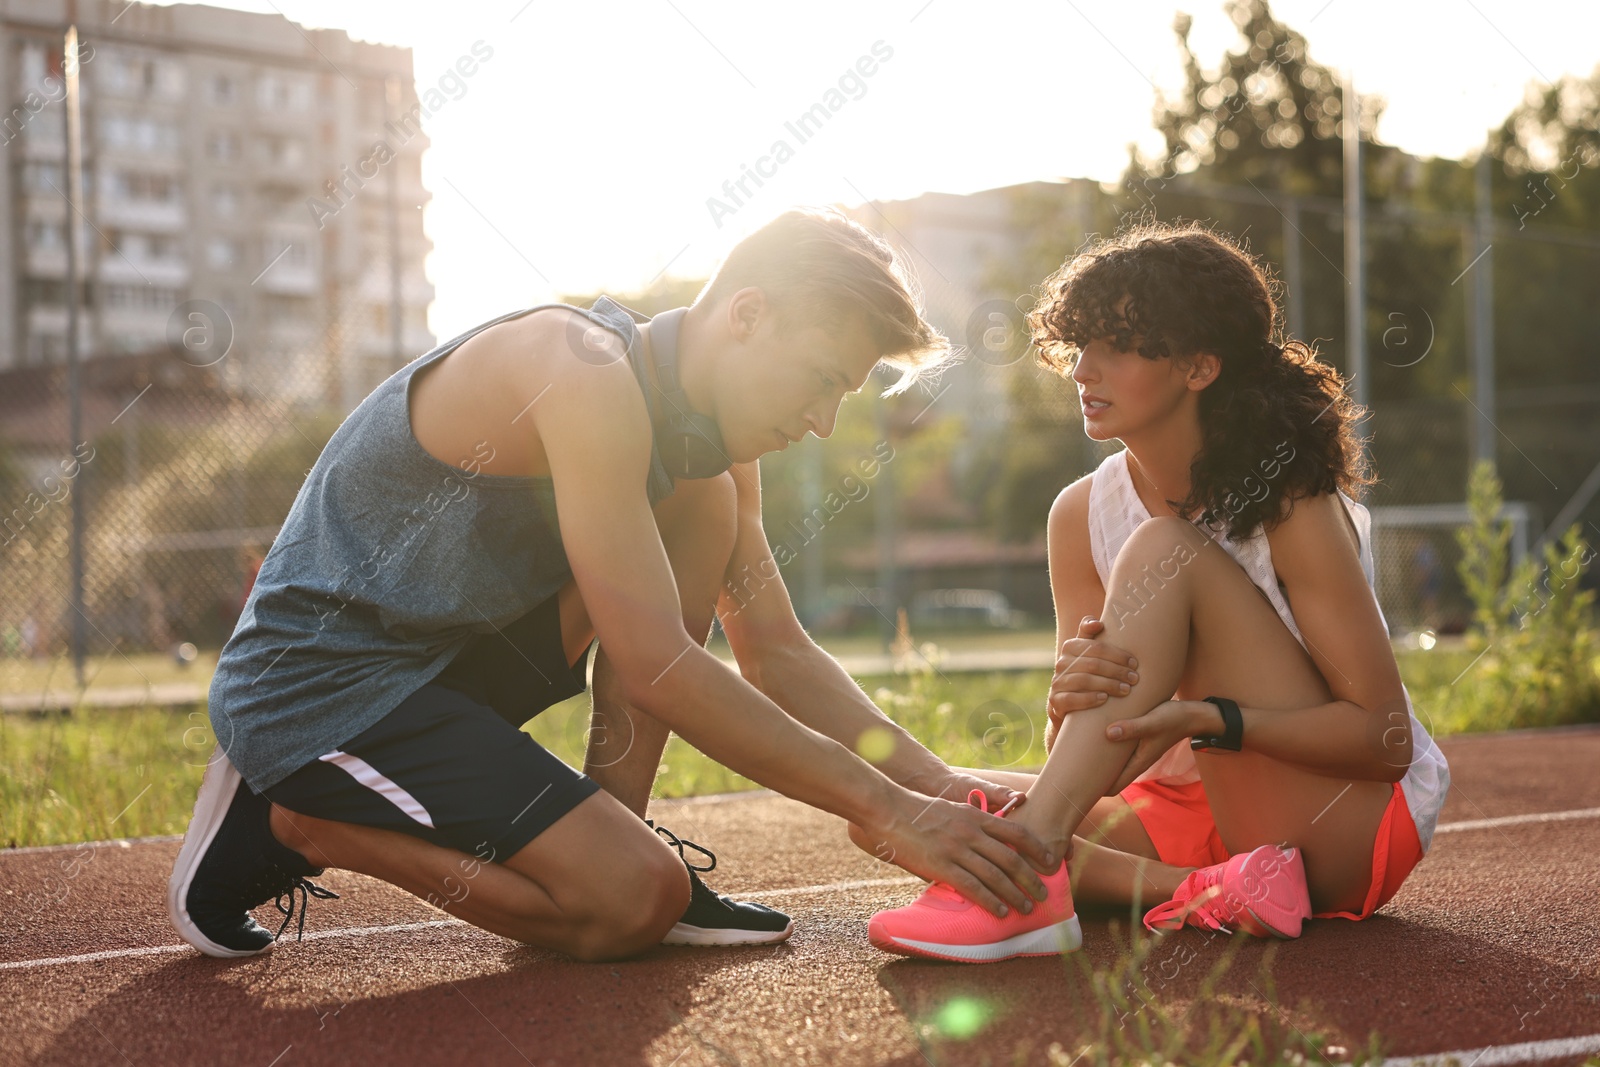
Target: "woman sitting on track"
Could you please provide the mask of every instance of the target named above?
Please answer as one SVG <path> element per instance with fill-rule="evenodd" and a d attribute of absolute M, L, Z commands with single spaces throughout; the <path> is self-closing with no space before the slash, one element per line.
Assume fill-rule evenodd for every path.
<path fill-rule="evenodd" d="M 1048 761 L 1039 776 L 988 774 L 1028 793 L 1013 818 L 1074 859 L 1046 880 L 1052 896 L 1031 912 L 995 917 L 935 883 L 913 904 L 876 914 L 869 927 L 873 943 L 890 952 L 983 962 L 1071 949 L 1081 941 L 1073 904 L 1165 901 L 1144 916 L 1151 930 L 1193 925 L 1294 938 L 1307 917 L 1367 918 L 1392 896 L 1429 846 L 1450 779 L 1445 759 L 1411 711 L 1374 592 L 1370 516 L 1347 492 L 1369 483 L 1342 380 L 1301 341 L 1273 342 L 1278 312 L 1264 268 L 1231 241 L 1195 226 L 1146 225 L 1073 255 L 1049 280 L 1030 320 L 1043 363 L 1079 385 L 1088 437 L 1126 445 L 1060 493 L 1048 517 L 1048 551 L 1061 654 L 1049 696 Z"/>

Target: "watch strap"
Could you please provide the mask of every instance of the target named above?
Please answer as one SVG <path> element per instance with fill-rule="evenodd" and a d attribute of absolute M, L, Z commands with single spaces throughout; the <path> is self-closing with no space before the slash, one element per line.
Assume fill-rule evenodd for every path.
<path fill-rule="evenodd" d="M 1219 736 L 1191 738 L 1191 750 L 1218 749 L 1237 752 L 1242 750 L 1243 720 L 1239 705 L 1229 698 L 1218 696 L 1209 696 L 1204 699 L 1218 707 L 1222 715 L 1224 723 L 1224 732 Z"/>

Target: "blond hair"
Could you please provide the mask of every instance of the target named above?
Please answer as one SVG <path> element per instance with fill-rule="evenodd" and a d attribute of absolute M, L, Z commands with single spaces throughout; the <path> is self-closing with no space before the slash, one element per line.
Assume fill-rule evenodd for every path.
<path fill-rule="evenodd" d="M 895 395 L 946 364 L 954 354 L 949 340 L 923 318 L 920 290 L 909 268 L 883 239 L 835 210 L 802 208 L 784 212 L 734 246 L 695 302 L 714 302 L 746 287 L 759 287 L 773 304 L 780 331 L 803 325 L 828 329 L 843 318 L 861 321 L 885 362 L 904 372 L 883 395 Z"/>

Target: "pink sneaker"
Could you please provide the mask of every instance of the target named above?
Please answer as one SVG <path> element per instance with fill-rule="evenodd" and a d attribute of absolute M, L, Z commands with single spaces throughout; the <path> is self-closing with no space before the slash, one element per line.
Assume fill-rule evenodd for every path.
<path fill-rule="evenodd" d="M 932 883 L 915 901 L 902 907 L 880 911 L 869 920 L 869 939 L 875 947 L 893 953 L 962 962 L 994 962 L 1020 956 L 1047 956 L 1075 950 L 1081 946 L 1081 930 L 1072 902 L 1067 865 L 1064 861 L 1055 873 L 1041 877 L 1048 891 L 1046 901 L 1035 901 L 1033 911 L 1027 914 L 1012 908 L 1005 917 L 997 917 L 978 904 L 970 902 L 949 885 Z M 986 801 L 981 792 L 974 790 L 970 800 L 987 810 Z"/>
<path fill-rule="evenodd" d="M 1196 870 L 1185 879 L 1172 899 L 1151 909 L 1144 917 L 1144 923 L 1151 931 L 1176 930 L 1187 924 L 1228 933 L 1230 924 L 1258 937 L 1296 938 L 1300 935 L 1304 920 L 1312 916 L 1303 860 L 1297 848 L 1264 845 L 1250 852 L 1235 855 L 1223 863 Z"/>

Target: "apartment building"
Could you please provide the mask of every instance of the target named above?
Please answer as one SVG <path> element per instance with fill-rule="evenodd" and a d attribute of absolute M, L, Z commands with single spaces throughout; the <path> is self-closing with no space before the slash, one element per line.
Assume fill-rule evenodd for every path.
<path fill-rule="evenodd" d="M 959 417 L 968 431 L 953 457 L 956 468 L 963 468 L 985 441 L 1007 432 L 1010 416 L 1009 382 L 1017 364 L 1028 358 L 1025 313 L 1031 302 L 1029 294 L 1008 280 L 1033 235 L 1018 223 L 1017 205 L 1028 196 L 1066 203 L 1085 233 L 1090 227 L 1098 184 L 1082 178 L 1053 182 L 1033 182 L 963 194 L 931 192 L 907 200 L 870 202 L 847 213 L 896 247 L 921 286 L 928 320 L 963 350 L 963 358 L 927 387 L 930 415 Z"/>
<path fill-rule="evenodd" d="M 187 336 L 200 338 L 206 359 L 228 346 L 215 371 L 232 387 L 348 410 L 396 367 L 434 345 L 425 314 L 434 293 L 422 266 L 431 245 L 422 230 L 421 154 L 429 142 L 420 130 L 410 50 L 354 40 L 340 30 L 302 28 L 283 17 L 197 5 L 162 6 L 78 0 L 74 12 L 80 38 L 83 196 L 79 254 L 79 357 L 98 362 L 117 356 L 158 358 Z M 66 352 L 67 222 L 64 90 L 60 71 L 67 0 L 0 0 L 0 203 L 0 373 L 61 364 Z"/>

